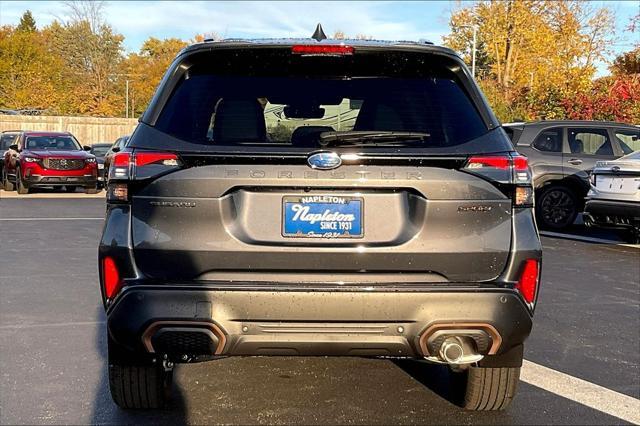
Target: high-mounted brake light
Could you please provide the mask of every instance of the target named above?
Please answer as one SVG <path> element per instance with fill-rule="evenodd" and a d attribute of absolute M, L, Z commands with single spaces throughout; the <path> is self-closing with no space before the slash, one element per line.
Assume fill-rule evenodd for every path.
<path fill-rule="evenodd" d="M 104 290 L 106 298 L 109 299 L 113 298 L 118 292 L 122 286 L 123 282 L 121 278 L 115 262 L 111 257 L 105 257 L 102 261 L 102 270 Z"/>
<path fill-rule="evenodd" d="M 292 54 L 307 55 L 312 55 L 343 56 L 354 55 L 354 49 L 352 46 L 340 45 L 293 45 L 292 48 Z"/>
<path fill-rule="evenodd" d="M 530 305 L 534 303 L 536 296 L 539 279 L 539 262 L 535 259 L 526 259 L 523 270 L 519 280 L 515 287 L 522 296 L 525 301 Z"/>

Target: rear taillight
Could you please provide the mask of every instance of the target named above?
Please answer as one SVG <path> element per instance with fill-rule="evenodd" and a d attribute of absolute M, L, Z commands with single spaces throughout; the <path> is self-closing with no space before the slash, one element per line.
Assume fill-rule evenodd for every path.
<path fill-rule="evenodd" d="M 182 167 L 182 162 L 177 154 L 168 152 L 144 151 L 136 151 L 134 152 L 119 152 L 114 155 L 109 171 L 109 184 L 107 190 L 107 201 L 117 203 L 128 202 L 130 194 L 130 182 L 153 178 Z"/>
<path fill-rule="evenodd" d="M 519 155 L 489 155 L 487 156 L 473 156 L 469 158 L 462 170 L 466 171 L 485 178 L 502 185 L 507 185 L 512 188 L 513 205 L 516 207 L 533 207 L 533 199 L 532 176 L 529 166 L 527 158 Z"/>
<path fill-rule="evenodd" d="M 539 267 L 539 261 L 535 259 L 526 259 L 520 278 L 516 285 L 516 289 L 522 296 L 526 303 L 532 307 L 536 299 L 539 277 L 540 268 Z"/>
<path fill-rule="evenodd" d="M 355 49 L 351 46 L 341 45 L 293 45 L 292 48 L 292 54 L 302 55 L 323 56 L 344 56 L 353 55 Z"/>
<path fill-rule="evenodd" d="M 122 286 L 123 282 L 121 278 L 115 262 L 112 257 L 105 257 L 102 261 L 102 278 L 104 289 L 105 297 L 108 299 L 112 299 L 118 292 Z"/>

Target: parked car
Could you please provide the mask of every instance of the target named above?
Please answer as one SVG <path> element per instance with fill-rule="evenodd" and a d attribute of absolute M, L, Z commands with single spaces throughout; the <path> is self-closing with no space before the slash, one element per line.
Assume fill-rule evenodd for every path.
<path fill-rule="evenodd" d="M 106 155 L 110 150 L 113 144 L 111 143 L 97 143 L 92 145 L 91 144 L 91 149 L 89 152 L 95 156 L 97 164 L 98 170 L 97 183 L 97 187 L 100 188 L 104 187 L 106 179 L 105 158 Z"/>
<path fill-rule="evenodd" d="M 65 132 L 49 132 L 21 131 L 16 141 L 4 155 L 4 164 L 2 182 L 5 190 L 10 191 L 15 187 L 20 194 L 27 194 L 32 188 L 45 186 L 64 187 L 66 191 L 74 192 L 78 186 L 84 187 L 87 193 L 96 193 L 97 170 L 96 157 L 89 153 L 90 147 L 82 147 L 72 134 Z"/>
<path fill-rule="evenodd" d="M 105 183 L 108 179 L 108 172 L 113 157 L 116 152 L 118 152 L 124 148 L 130 136 L 126 135 L 119 138 L 113 143 L 111 145 L 109 149 L 106 153 L 104 158 Z"/>
<path fill-rule="evenodd" d="M 590 179 L 591 188 L 588 194 L 584 213 L 585 225 L 623 229 L 628 231 L 629 240 L 634 243 L 640 243 L 640 149 L 615 161 L 597 162 Z"/>
<path fill-rule="evenodd" d="M 0 178 L 2 175 L 4 163 L 4 154 L 9 148 L 16 141 L 20 131 L 13 131 L 3 131 L 0 135 Z"/>
<path fill-rule="evenodd" d="M 526 156 L 533 171 L 533 177 L 536 199 L 536 214 L 538 225 L 548 229 L 561 229 L 573 224 L 578 213 L 583 210 L 585 198 L 589 189 L 589 174 L 597 162 L 603 160 L 610 161 L 640 148 L 637 141 L 638 127 L 614 122 L 576 121 L 543 121 L 527 123 L 512 123 L 502 125 L 516 146 L 517 151 Z"/>
<path fill-rule="evenodd" d="M 473 410 L 498 410 L 507 407 L 516 391 L 525 340 L 531 329 L 540 273 L 541 247 L 533 215 L 531 176 L 526 158 L 517 154 L 460 57 L 451 50 L 425 43 L 327 40 L 317 39 L 203 42 L 184 49 L 174 61 L 126 147 L 112 157 L 107 192 L 107 212 L 98 254 L 101 289 L 107 316 L 109 382 L 113 399 L 122 408 L 156 408 L 162 406 L 174 364 L 231 356 L 270 355 L 408 357 L 450 366 L 463 407 Z"/>

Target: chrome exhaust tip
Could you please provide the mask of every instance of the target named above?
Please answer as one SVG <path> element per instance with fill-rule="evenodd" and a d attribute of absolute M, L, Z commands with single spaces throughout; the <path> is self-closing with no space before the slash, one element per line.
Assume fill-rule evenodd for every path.
<path fill-rule="evenodd" d="M 439 352 L 440 358 L 441 358 L 448 363 L 453 364 L 457 364 L 463 358 L 465 354 L 463 346 L 460 343 L 457 338 L 453 337 L 448 337 L 442 345 Z"/>

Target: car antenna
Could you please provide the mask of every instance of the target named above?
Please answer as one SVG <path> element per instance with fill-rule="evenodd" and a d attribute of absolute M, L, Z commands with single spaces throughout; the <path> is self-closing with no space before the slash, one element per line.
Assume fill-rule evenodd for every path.
<path fill-rule="evenodd" d="M 323 40 L 327 39 L 327 37 L 322 28 L 321 24 L 319 22 L 316 27 L 315 31 L 311 37 L 312 38 L 319 42 Z"/>

